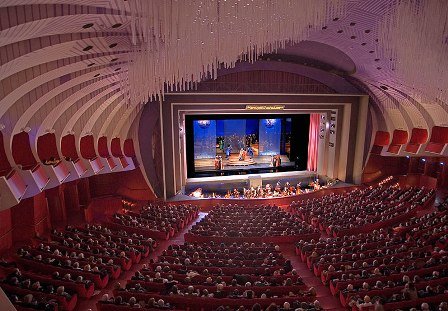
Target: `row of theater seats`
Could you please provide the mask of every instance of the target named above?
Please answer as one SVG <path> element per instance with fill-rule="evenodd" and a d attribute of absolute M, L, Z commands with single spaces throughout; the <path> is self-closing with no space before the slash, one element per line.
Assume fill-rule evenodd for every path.
<path fill-rule="evenodd" d="M 126 230 L 158 239 L 163 240 L 167 240 L 172 237 L 188 223 L 197 217 L 199 210 L 197 206 L 188 205 L 170 206 L 162 206 L 150 204 L 143 207 L 141 211 L 138 213 L 131 211 L 127 211 L 124 213 L 116 213 L 107 225 L 112 228 L 120 230 Z"/>
<path fill-rule="evenodd" d="M 241 242 L 253 242 L 258 243 L 262 241 L 267 241 L 275 243 L 292 242 L 302 239 L 308 239 L 317 238 L 319 235 L 319 231 L 308 224 L 297 216 L 288 213 L 276 206 L 264 205 L 266 206 L 255 206 L 248 208 L 236 205 L 217 206 L 205 217 L 198 223 L 193 226 L 189 234 L 186 235 L 186 240 L 193 242 L 206 242 L 211 240 L 229 242 L 237 241 Z"/>
<path fill-rule="evenodd" d="M 39 241 L 37 245 L 20 248 L 14 261 L 1 262 L 0 274 L 5 276 L 0 285 L 18 310 L 71 310 L 75 309 L 78 299 L 90 299 L 97 290 L 105 288 L 110 281 L 119 278 L 123 271 L 127 271 L 135 264 L 139 263 L 141 259 L 147 257 L 156 248 L 158 243 L 150 230 L 133 230 L 133 226 L 116 228 L 111 220 L 101 225 L 68 226 L 63 230 L 53 230 L 46 241 Z M 153 206 L 149 205 L 143 207 L 139 213 L 133 213 L 135 217 L 170 222 L 174 231 L 178 230 L 197 217 L 197 208 L 183 205 L 177 206 Z"/>
<path fill-rule="evenodd" d="M 438 310 L 446 310 L 448 298 L 448 255 L 447 251 L 448 223 L 448 213 L 446 209 L 441 208 L 421 216 L 393 217 L 390 223 L 381 222 L 381 214 L 373 216 L 381 225 L 377 229 L 364 231 L 359 228 L 357 234 L 337 234 L 330 237 L 297 243 L 296 252 L 300 257 L 323 283 L 329 286 L 332 293 L 339 296 L 342 305 L 356 310 L 368 310 L 381 307 L 382 310 L 403 310 L 415 308 Z M 431 197 L 433 192 L 422 189 L 412 188 L 402 189 L 380 186 L 353 192 L 343 195 L 326 197 L 310 202 L 305 202 L 306 206 L 302 210 L 300 204 L 295 204 L 292 208 L 308 221 L 319 227 L 323 232 L 328 233 L 328 226 L 321 224 L 319 211 L 337 215 L 335 222 L 342 220 L 346 214 L 339 214 L 337 210 L 342 208 L 346 211 L 356 211 L 362 213 L 361 207 L 365 204 L 367 210 L 377 197 L 382 200 L 389 198 L 386 202 L 387 209 L 382 211 L 394 210 L 394 206 L 409 203 L 414 206 L 410 209 L 423 208 Z M 343 232 L 344 225 L 341 221 L 342 227 L 335 225 L 330 232 Z"/>
<path fill-rule="evenodd" d="M 287 309 L 320 310 L 320 304 L 315 298 L 316 293 L 314 288 L 307 288 L 291 265 L 290 261 L 284 259 L 279 246 L 273 244 L 237 243 L 228 244 L 211 242 L 205 243 L 185 243 L 181 245 L 170 245 L 158 258 L 156 262 L 152 260 L 140 270 L 136 272 L 124 287 L 117 285 L 112 298 L 105 294 L 97 306 L 100 311 L 121 310 L 130 310 L 136 307 L 163 309 L 174 309 L 205 310 L 221 310 L 225 308 L 245 310 L 262 310 L 273 304 Z"/>
<path fill-rule="evenodd" d="M 405 220 L 413 216 L 419 208 L 424 207 L 430 203 L 434 197 L 434 190 L 414 187 L 400 188 L 397 184 L 392 186 L 385 185 L 374 187 L 374 186 L 359 188 L 343 194 L 333 194 L 320 198 L 315 198 L 292 203 L 291 208 L 292 212 L 298 215 L 304 220 L 323 231 L 327 234 L 335 237 L 352 234 L 358 232 L 368 232 L 383 227 L 389 226 L 400 221 Z"/>

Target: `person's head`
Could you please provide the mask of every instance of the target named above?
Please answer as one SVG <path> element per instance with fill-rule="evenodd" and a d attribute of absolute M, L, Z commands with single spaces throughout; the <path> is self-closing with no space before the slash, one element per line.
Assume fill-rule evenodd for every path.
<path fill-rule="evenodd" d="M 251 311 L 262 311 L 261 305 L 259 303 L 255 303 L 252 307 Z"/>
<path fill-rule="evenodd" d="M 34 298 L 32 294 L 29 294 L 25 295 L 22 299 L 23 302 L 27 304 L 31 304 Z"/>
<path fill-rule="evenodd" d="M 421 304 L 421 310 L 424 311 L 429 311 L 429 304 L 425 302 Z"/>
<path fill-rule="evenodd" d="M 136 298 L 134 297 L 130 297 L 128 302 L 130 306 L 134 306 L 132 305 L 136 304 Z"/>
<path fill-rule="evenodd" d="M 65 287 L 63 286 L 59 286 L 58 288 L 57 286 L 57 291 L 56 291 L 58 295 L 60 295 L 64 293 L 65 289 Z"/>
<path fill-rule="evenodd" d="M 115 299 L 115 304 L 120 305 L 118 304 L 122 304 L 123 298 L 121 296 L 117 296 Z"/>
<path fill-rule="evenodd" d="M 441 302 L 438 307 L 438 310 L 441 311 L 447 311 L 448 309 L 448 302 Z"/>
<path fill-rule="evenodd" d="M 290 304 L 289 302 L 284 302 L 283 307 L 284 310 L 290 310 L 291 309 Z"/>

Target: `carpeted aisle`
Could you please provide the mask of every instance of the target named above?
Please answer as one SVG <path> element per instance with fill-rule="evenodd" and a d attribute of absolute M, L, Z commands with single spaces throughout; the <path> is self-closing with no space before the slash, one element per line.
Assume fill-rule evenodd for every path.
<path fill-rule="evenodd" d="M 176 234 L 173 238 L 167 241 L 159 241 L 159 245 L 156 249 L 152 254 L 146 258 L 142 259 L 140 263 L 132 266 L 130 270 L 123 272 L 119 279 L 110 281 L 107 287 L 102 290 L 94 297 L 88 300 L 83 299 L 79 299 L 75 311 L 79 311 L 96 310 L 96 304 L 98 300 L 100 300 L 103 295 L 106 294 L 112 295 L 112 292 L 116 283 L 120 283 L 123 287 L 125 285 L 127 280 L 128 280 L 134 275 L 136 271 L 142 268 L 143 264 L 148 263 L 151 258 L 154 259 L 158 257 L 170 244 L 180 244 L 184 243 L 184 234 L 189 231 L 192 226 L 197 222 L 201 220 L 207 214 L 200 212 L 198 218 L 192 222 L 181 231 Z"/>
<path fill-rule="evenodd" d="M 315 276 L 312 271 L 309 270 L 306 263 L 302 262 L 295 252 L 295 245 L 291 244 L 281 244 L 281 250 L 285 258 L 291 260 L 292 266 L 298 273 L 302 278 L 305 284 L 309 287 L 314 287 L 317 292 L 317 298 L 320 302 L 322 307 L 326 310 L 334 310 L 340 311 L 345 310 L 340 304 L 339 300 L 334 296 L 330 292 L 329 288 L 323 285 L 320 279 Z"/>
<path fill-rule="evenodd" d="M 89 300 L 80 299 L 75 310 L 78 311 L 96 310 L 96 302 L 105 294 L 111 295 L 116 282 L 122 285 L 126 284 L 126 280 L 130 279 L 133 274 L 152 258 L 154 259 L 158 257 L 164 249 L 165 249 L 171 244 L 180 244 L 184 243 L 184 235 L 192 226 L 203 218 L 207 214 L 200 212 L 198 218 L 187 226 L 170 240 L 159 242 L 160 243 L 158 247 L 149 257 L 144 259 L 138 264 L 133 266 L 130 270 L 123 273 L 119 279 L 110 282 L 108 286 L 100 292 L 93 298 Z M 314 275 L 308 268 L 305 263 L 301 262 L 299 258 L 295 253 L 295 245 L 291 244 L 281 244 L 281 250 L 286 258 L 291 260 L 291 263 L 308 287 L 315 287 L 317 291 L 317 298 L 325 310 L 330 310 L 341 311 L 345 309 L 341 307 L 338 299 L 332 295 L 329 289 L 321 283 L 320 279 L 314 276 Z"/>

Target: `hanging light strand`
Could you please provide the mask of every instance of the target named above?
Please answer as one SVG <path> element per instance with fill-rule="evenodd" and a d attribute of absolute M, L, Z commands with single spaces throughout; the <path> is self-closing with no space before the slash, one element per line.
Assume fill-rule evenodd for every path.
<path fill-rule="evenodd" d="M 382 48 L 379 52 L 386 58 L 390 59 L 398 77 L 413 88 L 410 95 L 416 97 L 424 93 L 424 97 L 431 98 L 433 102 L 446 102 L 448 98 L 448 89 L 447 85 L 448 77 L 448 0 L 407 0 L 405 1 L 391 1 L 390 14 L 386 15 L 379 28 L 379 37 Z"/>
<path fill-rule="evenodd" d="M 182 91 L 192 89 L 202 80 L 208 78 L 216 78 L 218 69 L 233 67 L 238 60 L 256 61 L 260 55 L 273 52 L 289 43 L 297 43 L 307 38 L 311 30 L 321 27 L 327 20 L 343 14 L 345 0 L 339 0 L 192 0 L 188 1 L 174 0 L 129 0 L 133 49 L 129 60 L 130 68 L 129 72 L 130 102 L 137 103 L 162 98 L 166 86 L 169 90 Z"/>

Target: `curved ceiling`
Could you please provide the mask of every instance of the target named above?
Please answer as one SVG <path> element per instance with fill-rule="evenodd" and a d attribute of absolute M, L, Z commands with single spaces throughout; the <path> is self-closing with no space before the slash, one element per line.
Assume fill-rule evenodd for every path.
<path fill-rule="evenodd" d="M 317 61 L 323 65 L 322 67 L 328 67 L 330 70 L 334 68 L 334 69 L 343 73 L 354 73 L 356 70 L 356 65 L 352 59 L 345 53 L 339 49 L 331 45 L 320 42 L 306 40 L 293 45 L 288 45 L 284 48 L 278 50 L 276 54 L 283 56 L 290 56 L 297 57 L 300 62 L 307 62 L 307 60 L 313 60 Z"/>
<path fill-rule="evenodd" d="M 129 136 L 130 125 L 142 106 L 130 100 L 127 92 L 129 80 L 129 56 L 132 49 L 131 20 L 128 1 L 118 0 L 1 0 L 0 6 L 0 124 L 7 154 L 11 152 L 12 136 L 30 127 L 30 137 L 35 138 L 54 131 L 58 142 L 66 134 L 73 134 L 78 138 L 92 133 L 96 139 L 103 136 L 110 138 L 120 137 L 122 142 Z M 375 99 L 376 108 L 372 108 L 372 112 L 384 114 L 375 118 L 386 120 L 378 127 L 387 126 L 383 130 L 391 132 L 396 129 L 410 130 L 415 127 L 428 128 L 448 125 L 448 106 L 438 94 L 419 93 L 418 88 L 396 72 L 391 60 L 383 56 L 379 30 L 382 17 L 391 13 L 391 0 L 345 0 L 346 8 L 342 16 L 330 19 L 325 25 L 309 32 L 307 40 L 278 51 L 282 54 L 314 59 L 351 75 L 346 81 L 358 83 Z"/>

